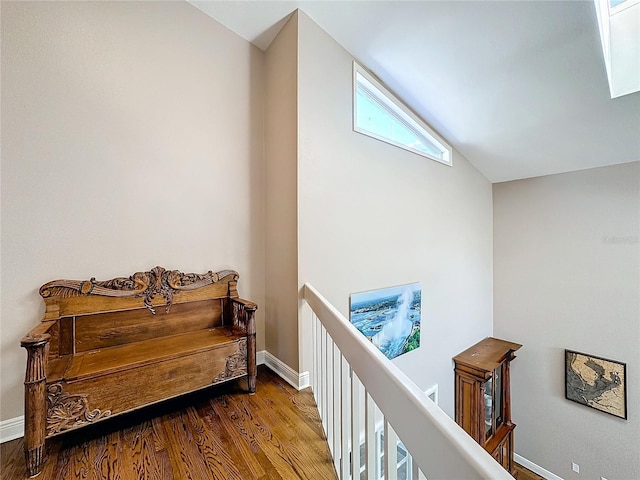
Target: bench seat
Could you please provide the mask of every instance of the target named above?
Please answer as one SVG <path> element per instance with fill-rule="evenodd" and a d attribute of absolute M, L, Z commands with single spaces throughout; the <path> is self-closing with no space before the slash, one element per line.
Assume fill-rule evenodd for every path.
<path fill-rule="evenodd" d="M 210 329 L 146 340 L 134 343 L 85 352 L 71 356 L 64 373 L 63 378 L 66 382 L 72 383 L 86 378 L 99 376 L 136 368 L 193 354 L 217 348 L 240 340 L 247 336 L 240 330 L 235 331 L 224 326 Z"/>

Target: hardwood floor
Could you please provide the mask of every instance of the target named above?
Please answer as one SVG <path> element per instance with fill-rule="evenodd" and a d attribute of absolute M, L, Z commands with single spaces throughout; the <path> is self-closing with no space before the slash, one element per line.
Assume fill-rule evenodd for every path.
<path fill-rule="evenodd" d="M 250 397 L 246 392 L 246 381 L 233 382 L 180 398 L 54 438 L 47 443 L 49 457 L 38 480 L 101 480 L 183 480 L 229 480 L 286 479 L 333 480 L 337 479 L 312 395 L 309 390 L 298 392 L 266 367 L 260 366 L 258 377 L 257 393 Z M 26 478 L 22 438 L 0 445 L 0 471 L 2 480 L 13 480 Z M 539 476 L 517 464 L 518 480 L 543 480 Z"/>
<path fill-rule="evenodd" d="M 49 457 L 38 479 L 139 480 L 145 479 L 238 480 L 267 479 L 285 479 L 334 480 L 336 476 L 313 398 L 309 390 L 298 392 L 264 366 L 259 368 L 257 394 L 251 396 L 246 393 L 246 380 L 233 382 L 155 406 L 57 437 L 47 442 Z M 6 480 L 24 479 L 25 469 L 22 438 L 1 445 L 1 479 Z"/>
<path fill-rule="evenodd" d="M 516 463 L 517 480 L 546 480 L 540 476 L 528 469 Z"/>

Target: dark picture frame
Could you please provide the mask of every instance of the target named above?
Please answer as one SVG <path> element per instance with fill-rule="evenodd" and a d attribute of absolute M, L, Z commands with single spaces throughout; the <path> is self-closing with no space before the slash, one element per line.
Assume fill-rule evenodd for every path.
<path fill-rule="evenodd" d="M 575 402 L 626 420 L 628 416 L 627 408 L 626 363 L 576 351 L 565 349 L 565 398 Z"/>

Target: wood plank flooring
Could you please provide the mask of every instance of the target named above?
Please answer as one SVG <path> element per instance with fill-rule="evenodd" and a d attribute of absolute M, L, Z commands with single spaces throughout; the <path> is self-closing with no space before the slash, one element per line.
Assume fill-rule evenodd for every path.
<path fill-rule="evenodd" d="M 246 393 L 246 381 L 233 382 L 154 406 L 57 437 L 47 442 L 49 457 L 38 479 L 47 480 L 83 479 L 104 480 L 242 480 L 273 479 L 336 480 L 336 475 L 310 389 L 299 392 L 265 367 L 259 367 L 257 394 L 251 396 Z M 22 438 L 0 445 L 0 470 L 2 480 L 24 479 L 25 471 Z"/>
<path fill-rule="evenodd" d="M 49 458 L 37 480 L 183 480 L 278 480 L 282 479 L 337 480 L 313 397 L 309 389 L 298 392 L 267 368 L 260 365 L 256 395 L 248 396 L 244 379 L 170 401 L 57 437 L 47 442 Z M 25 470 L 22 438 L 0 445 L 0 471 L 2 480 L 25 479 Z M 518 480 L 543 480 L 543 478 L 517 464 Z"/>
<path fill-rule="evenodd" d="M 517 477 L 516 475 L 517 480 L 546 480 L 540 476 L 528 469 L 516 463 L 516 467 Z"/>

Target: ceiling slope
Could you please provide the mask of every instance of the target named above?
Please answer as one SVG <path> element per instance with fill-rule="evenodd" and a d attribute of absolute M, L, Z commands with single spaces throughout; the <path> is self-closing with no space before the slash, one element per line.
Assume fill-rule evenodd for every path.
<path fill-rule="evenodd" d="M 383 81 L 443 136 L 490 180 L 496 182 L 539 176 L 640 160 L 640 92 L 611 100 L 593 1 L 516 1 L 504 2 L 482 1 L 458 2 L 416 1 L 195 1 L 191 3 L 264 51 L 294 9 L 301 8 L 330 35 Z"/>

